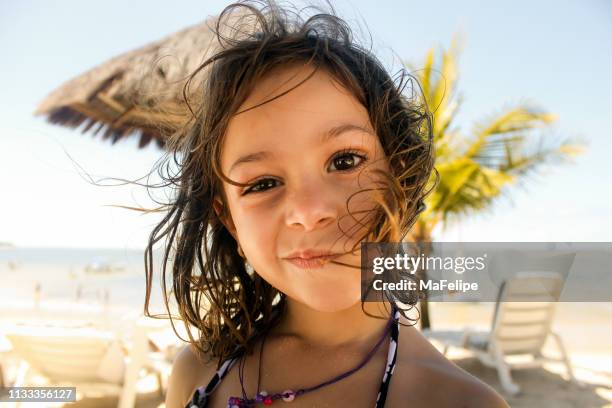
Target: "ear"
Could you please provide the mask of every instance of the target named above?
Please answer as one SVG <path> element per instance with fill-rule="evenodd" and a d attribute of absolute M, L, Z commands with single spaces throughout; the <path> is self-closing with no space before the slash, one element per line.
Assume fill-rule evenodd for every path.
<path fill-rule="evenodd" d="M 213 208 L 217 216 L 226 228 L 237 241 L 236 229 L 228 209 L 226 212 L 226 209 L 222 201 L 219 197 L 215 197 L 213 201 Z"/>

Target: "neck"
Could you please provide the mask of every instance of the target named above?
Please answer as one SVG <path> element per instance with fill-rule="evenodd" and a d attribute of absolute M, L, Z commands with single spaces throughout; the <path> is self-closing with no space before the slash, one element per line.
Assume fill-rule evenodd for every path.
<path fill-rule="evenodd" d="M 318 348 L 369 348 L 379 339 L 386 327 L 391 311 L 391 304 L 387 302 L 363 302 L 363 310 L 360 302 L 344 310 L 333 312 L 320 312 L 288 297 L 285 311 L 278 325 L 272 330 L 274 336 L 291 337 L 309 347 Z"/>

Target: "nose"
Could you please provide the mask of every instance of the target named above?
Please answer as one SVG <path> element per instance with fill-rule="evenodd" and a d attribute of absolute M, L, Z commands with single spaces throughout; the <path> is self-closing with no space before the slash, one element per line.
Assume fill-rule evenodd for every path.
<path fill-rule="evenodd" d="M 325 227 L 332 223 L 336 222 L 338 215 L 338 208 L 335 202 L 335 197 L 338 192 L 326 191 L 323 183 L 318 183 L 312 181 L 293 190 L 287 197 L 287 203 L 286 222 L 287 226 L 294 228 L 301 228 L 305 231 L 309 231 Z"/>

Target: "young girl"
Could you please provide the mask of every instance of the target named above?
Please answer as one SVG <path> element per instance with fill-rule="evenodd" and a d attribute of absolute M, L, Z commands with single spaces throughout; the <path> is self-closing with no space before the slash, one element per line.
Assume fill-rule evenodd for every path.
<path fill-rule="evenodd" d="M 354 43 L 348 26 L 332 13 L 321 13 L 305 21 L 274 4 L 243 2 L 226 7 L 215 26 L 220 49 L 200 67 L 206 73 L 193 118 L 167 142 L 180 170 L 169 179 L 179 189 L 167 215 L 154 231 L 148 248 L 148 265 L 154 243 L 167 235 L 164 269 L 173 250 L 172 289 L 181 317 L 188 329 L 190 343 L 176 356 L 166 396 L 166 407 L 243 407 L 288 404 L 295 407 L 507 407 L 496 392 L 446 359 L 411 325 L 401 308 L 415 305 L 414 297 L 361 302 L 360 243 L 365 242 L 397 242 L 404 238 L 421 209 L 433 163 L 431 120 L 426 109 L 404 95 L 405 72 L 396 84 L 373 54 Z M 151 264 L 147 266 L 147 294 L 151 291 Z"/>

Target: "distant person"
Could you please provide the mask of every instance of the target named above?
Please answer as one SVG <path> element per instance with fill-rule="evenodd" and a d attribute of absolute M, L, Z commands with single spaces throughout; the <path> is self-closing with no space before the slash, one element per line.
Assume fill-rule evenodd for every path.
<path fill-rule="evenodd" d="M 39 308 L 40 306 L 41 297 L 42 293 L 41 294 L 42 290 L 40 282 L 37 281 L 34 288 L 34 302 L 35 308 Z"/>
<path fill-rule="evenodd" d="M 76 291 L 76 301 L 80 301 L 83 295 L 83 285 L 79 283 L 77 286 Z"/>

